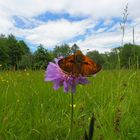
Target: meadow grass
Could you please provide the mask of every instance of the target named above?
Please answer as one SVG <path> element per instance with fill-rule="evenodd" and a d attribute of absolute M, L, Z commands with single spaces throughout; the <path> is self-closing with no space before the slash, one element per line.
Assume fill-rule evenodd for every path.
<path fill-rule="evenodd" d="M 68 93 L 64 93 L 62 88 L 55 92 L 52 87 L 52 83 L 44 82 L 44 71 L 28 71 L 24 72 L 18 71 L 16 72 L 8 71 L 6 72 L 0 72 L 0 140 L 70 140 L 70 117 L 71 109 L 70 105 L 71 101 L 71 95 Z M 74 112 L 74 140 L 80 140 L 84 135 L 84 131 L 88 129 L 91 116 L 93 112 L 96 119 L 95 122 L 94 140 L 140 140 L 140 75 L 140 71 L 132 70 L 108 70 L 102 71 L 94 77 L 90 78 L 91 84 L 84 86 L 80 85 L 77 87 L 77 91 L 74 95 L 74 105 L 75 103 Z"/>

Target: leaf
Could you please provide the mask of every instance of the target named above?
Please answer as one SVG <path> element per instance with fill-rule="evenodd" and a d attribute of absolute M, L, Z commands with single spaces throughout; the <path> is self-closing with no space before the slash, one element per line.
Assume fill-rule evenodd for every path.
<path fill-rule="evenodd" d="M 84 140 L 89 140 L 88 137 L 87 132 L 85 130 Z"/>
<path fill-rule="evenodd" d="M 93 115 L 90 122 L 89 131 L 89 140 L 92 140 L 94 131 L 94 117 Z"/>

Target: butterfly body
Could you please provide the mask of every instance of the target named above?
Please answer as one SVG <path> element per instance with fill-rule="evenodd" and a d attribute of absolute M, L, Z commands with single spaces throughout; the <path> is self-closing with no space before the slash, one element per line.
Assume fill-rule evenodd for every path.
<path fill-rule="evenodd" d="M 77 52 L 72 55 L 69 56 L 58 61 L 58 64 L 62 70 L 66 73 L 71 74 L 75 76 L 80 76 L 78 75 L 85 76 L 90 76 L 96 73 L 101 70 L 101 66 L 97 64 L 92 60 L 86 56 L 82 54 L 82 52 L 78 50 Z"/>

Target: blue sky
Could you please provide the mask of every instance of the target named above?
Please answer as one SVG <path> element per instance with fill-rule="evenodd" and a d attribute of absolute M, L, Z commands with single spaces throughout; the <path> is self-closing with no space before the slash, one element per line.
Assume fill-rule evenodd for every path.
<path fill-rule="evenodd" d="M 135 26 L 135 41 L 138 45 L 140 42 L 140 16 L 140 1 L 138 0 L 87 0 L 80 0 L 76 1 L 60 0 L 58 4 L 58 0 L 29 0 L 31 1 L 25 0 L 18 1 L 16 0 L 2 0 L 0 3 L 0 32 L 7 35 L 11 33 L 15 35 L 19 40 L 22 39 L 29 45 L 32 51 L 36 50 L 37 46 L 41 44 L 48 49 L 53 49 L 57 45 L 66 43 L 72 46 L 75 42 L 84 52 L 88 49 L 93 50 L 97 50 L 101 52 L 109 51 L 113 48 L 121 45 L 122 31 L 120 27 L 120 23 L 122 20 L 122 14 L 127 3 L 128 3 L 128 20 L 126 24 L 126 28 L 124 42 L 127 43 L 132 42 L 132 30 Z"/>

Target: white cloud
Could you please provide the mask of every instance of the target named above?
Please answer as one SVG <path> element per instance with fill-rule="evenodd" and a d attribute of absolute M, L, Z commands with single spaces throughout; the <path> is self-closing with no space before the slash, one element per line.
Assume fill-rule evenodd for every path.
<path fill-rule="evenodd" d="M 97 24 L 99 19 L 104 19 L 104 24 L 106 27 L 101 28 L 96 31 L 92 31 L 92 34 L 88 35 L 85 35 L 85 40 L 79 39 L 77 42 L 83 50 L 87 48 L 94 49 L 94 48 L 98 50 L 103 51 L 110 50 L 111 47 L 117 45 L 115 44 L 120 44 L 121 40 L 121 32 L 119 29 L 119 24 L 116 24 L 105 33 L 103 32 L 106 28 L 112 21 L 111 18 L 114 17 L 118 17 L 122 16 L 122 13 L 125 6 L 128 2 L 128 10 L 129 14 L 128 18 L 132 20 L 132 23 L 128 26 L 128 30 L 125 35 L 125 41 L 127 42 L 132 41 L 132 26 L 136 27 L 135 28 L 135 42 L 140 43 L 139 37 L 140 31 L 140 17 L 139 19 L 140 11 L 140 1 L 138 0 L 87 0 L 89 1 L 83 0 L 77 0 L 73 1 L 63 0 L 29 0 L 0 0 L 0 33 L 8 34 L 11 33 L 15 34 L 16 36 L 24 38 L 25 40 L 34 44 L 38 44 L 42 43 L 44 45 L 49 47 L 57 44 L 66 42 L 66 41 L 71 39 L 78 35 L 81 35 L 85 33 L 87 29 L 92 28 Z M 68 13 L 74 16 L 88 16 L 89 18 L 82 21 L 73 22 L 63 19 L 58 20 L 54 21 L 42 22 L 33 18 L 48 11 L 50 12 L 63 13 Z M 33 28 L 27 29 L 23 29 L 15 27 L 15 21 L 13 20 L 13 16 L 18 16 L 24 21 L 27 26 L 34 24 L 37 25 Z M 70 43 L 76 43 L 72 42 Z"/>
<path fill-rule="evenodd" d="M 81 45 L 82 50 L 90 49 L 91 50 L 97 50 L 101 52 L 109 51 L 113 48 L 116 47 L 121 46 L 122 36 L 122 32 L 118 27 L 115 32 L 104 32 L 97 34 L 93 34 L 87 38 L 83 41 L 78 41 L 77 43 L 80 47 Z M 133 43 L 133 36 L 132 31 L 133 33 L 133 29 L 130 25 L 130 27 L 127 27 L 125 31 L 124 42 L 125 43 Z M 140 26 L 134 29 L 136 30 L 135 33 L 135 42 L 136 44 L 140 44 Z M 116 24 L 115 27 L 116 29 Z"/>
<path fill-rule="evenodd" d="M 54 0 L 19 0 L 2 0 L 4 1 L 0 1 L 0 5 L 6 9 L 4 10 L 10 14 L 14 14 L 22 16 L 30 17 L 35 16 L 47 11 L 58 12 L 66 12 L 75 15 L 90 15 L 97 18 L 109 17 L 114 16 L 118 16 L 122 14 L 122 10 L 127 3 L 128 3 L 129 6 L 130 16 L 138 17 L 140 13 L 139 9 L 140 1 L 138 0 L 94 0 L 87 0 L 89 1 L 83 0 L 74 1 L 62 0 L 58 0 L 60 1 Z"/>
<path fill-rule="evenodd" d="M 110 50 L 115 43 L 115 45 L 118 44 L 119 46 L 120 42 L 120 38 L 121 38 L 120 34 L 113 33 L 109 32 L 111 33 L 103 33 L 96 35 L 95 34 L 89 37 L 83 41 L 82 41 L 76 44 L 78 44 L 84 51 L 85 47 L 87 49 L 93 50 L 97 50 L 101 52 L 107 51 L 111 51 Z"/>
<path fill-rule="evenodd" d="M 69 40 L 69 39 L 81 34 L 84 34 L 85 30 L 89 28 L 91 26 L 89 26 L 91 21 L 89 20 L 80 21 L 72 22 L 62 19 L 60 20 L 54 21 L 50 21 L 46 23 L 42 24 L 35 28 L 31 29 L 20 29 L 14 28 L 13 32 L 18 36 L 19 36 L 23 35 L 27 41 L 32 42 L 34 44 L 38 44 L 40 43 L 46 46 L 53 46 L 57 44 L 62 43 L 65 41 Z"/>

